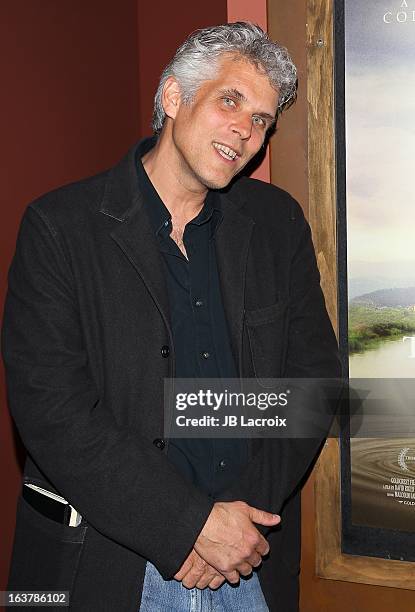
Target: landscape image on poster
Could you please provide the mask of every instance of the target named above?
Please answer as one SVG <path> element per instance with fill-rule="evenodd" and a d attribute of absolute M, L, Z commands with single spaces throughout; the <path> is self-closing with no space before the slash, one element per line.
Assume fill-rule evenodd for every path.
<path fill-rule="evenodd" d="M 348 279 L 349 371 L 351 379 L 376 378 L 394 379 L 399 390 L 399 379 L 415 378 L 415 51 L 415 1 L 373 0 L 345 0 L 345 59 L 346 177 Z M 395 437 L 352 437 L 350 442 L 351 464 L 352 522 L 356 524 L 415 532 L 415 438 Z M 408 407 L 415 415 L 415 405 Z"/>

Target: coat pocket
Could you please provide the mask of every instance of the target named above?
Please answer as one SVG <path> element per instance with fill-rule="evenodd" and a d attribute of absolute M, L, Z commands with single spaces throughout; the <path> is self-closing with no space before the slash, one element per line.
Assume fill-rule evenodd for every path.
<path fill-rule="evenodd" d="M 245 324 L 247 331 L 249 340 L 249 344 L 255 376 L 261 386 L 268 387 L 272 387 L 272 381 L 268 382 L 263 379 L 272 378 L 278 378 L 283 375 L 286 346 L 287 319 L 288 313 L 288 300 L 280 300 L 279 302 L 259 309 L 245 311 Z"/>
<path fill-rule="evenodd" d="M 8 590 L 64 590 L 71 591 L 78 566 L 87 527 L 83 522 L 77 527 L 71 527 L 59 523 L 44 516 L 36 510 L 24 499 L 20 496 L 18 501 L 16 519 L 16 525 L 11 566 L 8 586 Z"/>

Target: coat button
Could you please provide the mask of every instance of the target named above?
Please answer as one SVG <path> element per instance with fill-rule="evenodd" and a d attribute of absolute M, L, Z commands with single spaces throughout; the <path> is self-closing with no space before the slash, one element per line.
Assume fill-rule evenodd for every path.
<path fill-rule="evenodd" d="M 156 438 L 158 439 L 154 439 L 153 442 L 154 445 L 161 450 L 163 450 L 165 446 L 165 441 L 162 439 Z"/>
<path fill-rule="evenodd" d="M 169 356 L 170 350 L 168 346 L 167 345 L 163 345 L 161 348 L 161 353 L 162 357 L 167 358 Z"/>

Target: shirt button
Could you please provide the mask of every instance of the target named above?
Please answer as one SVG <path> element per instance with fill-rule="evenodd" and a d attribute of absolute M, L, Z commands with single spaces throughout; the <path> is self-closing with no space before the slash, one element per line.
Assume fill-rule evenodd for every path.
<path fill-rule="evenodd" d="M 200 307 L 203 306 L 203 301 L 201 299 L 197 299 L 196 301 L 195 299 L 195 305 L 196 307 Z"/>
<path fill-rule="evenodd" d="M 204 359 L 208 359 L 210 357 L 210 353 L 206 351 L 204 351 L 203 353 L 202 351 L 202 356 Z"/>
<path fill-rule="evenodd" d="M 161 353 L 162 357 L 167 358 L 169 356 L 170 350 L 168 346 L 167 345 L 163 345 L 161 348 Z"/>
<path fill-rule="evenodd" d="M 219 467 L 223 469 L 224 468 L 226 467 L 226 461 L 222 459 L 219 463 Z"/>

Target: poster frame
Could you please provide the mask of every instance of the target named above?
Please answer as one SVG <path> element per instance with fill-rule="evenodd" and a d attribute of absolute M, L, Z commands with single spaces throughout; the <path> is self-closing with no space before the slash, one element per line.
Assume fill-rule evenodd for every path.
<path fill-rule="evenodd" d="M 344 15 L 344 0 L 307 0 L 308 83 L 307 88 L 309 127 L 309 194 L 310 220 L 313 236 L 317 236 L 317 259 L 321 265 L 320 250 L 330 252 L 334 244 L 337 255 L 337 315 L 332 321 L 338 331 L 340 350 L 345 372 L 348 372 L 347 319 L 347 247 L 345 232 L 346 208 L 345 127 L 344 85 L 345 73 L 344 52 L 345 48 Z M 391 553 L 379 556 L 379 550 L 362 546 L 353 548 L 362 532 L 350 532 L 347 511 L 342 504 L 342 494 L 346 480 L 350 475 L 350 463 L 347 440 L 331 438 L 327 441 L 315 470 L 316 574 L 323 578 L 380 585 L 415 590 L 415 562 L 400 560 L 399 547 Z M 324 196 L 326 206 L 330 206 L 336 222 L 334 231 L 324 233 L 330 245 L 320 245 L 318 238 L 327 219 L 321 212 L 322 200 L 316 189 L 316 183 L 326 186 Z M 332 109 L 332 126 L 328 126 L 319 115 L 326 108 Z M 323 289 L 327 286 L 329 272 L 320 265 Z M 388 530 L 377 531 L 372 533 L 372 544 Z M 333 127 L 333 138 L 328 141 L 327 132 L 331 133 Z M 381 543 L 384 552 L 389 546 Z M 323 156 L 326 163 L 321 163 Z"/>
<path fill-rule="evenodd" d="M 339 345 L 344 375 L 349 376 L 348 319 L 347 231 L 347 173 L 346 150 L 346 101 L 345 76 L 346 72 L 345 49 L 346 34 L 345 5 L 346 0 L 334 0 L 334 67 L 335 83 L 334 83 L 336 138 L 337 225 L 338 245 L 338 277 Z M 408 532 L 364 525 L 357 525 L 352 523 L 351 476 L 351 454 L 349 428 L 345 427 L 341 440 L 341 497 L 342 519 L 342 549 L 344 553 L 405 561 L 415 562 L 415 532 Z"/>

